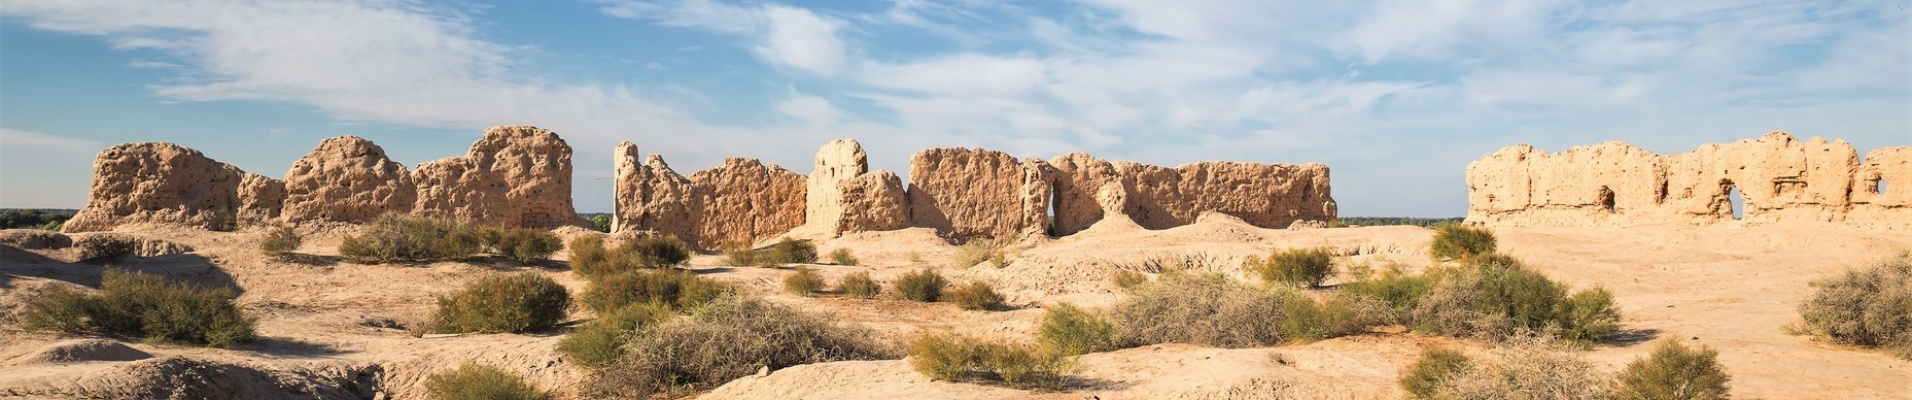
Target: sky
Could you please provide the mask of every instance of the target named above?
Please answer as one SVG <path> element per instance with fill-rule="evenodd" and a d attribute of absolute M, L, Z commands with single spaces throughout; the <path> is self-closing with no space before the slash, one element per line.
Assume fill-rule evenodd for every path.
<path fill-rule="evenodd" d="M 171 141 L 255 173 L 277 178 L 326 137 L 351 134 L 371 139 L 406 166 L 463 154 L 487 126 L 529 124 L 557 131 L 575 150 L 574 198 L 580 212 L 611 211 L 611 146 L 623 140 L 662 156 L 682 175 L 720 165 L 725 157 L 751 157 L 808 174 L 816 149 L 832 139 L 853 138 L 864 144 L 873 167 L 906 176 L 910 154 L 931 147 L 981 147 L 1045 159 L 1071 152 L 1170 166 L 1204 160 L 1327 164 L 1334 192 L 1343 216 L 1462 216 L 1466 209 L 1465 165 L 1473 159 L 1518 142 L 1553 150 L 1619 139 L 1664 154 L 1781 131 L 1848 140 L 1860 151 L 1912 144 L 1912 19 L 1908 1 L 1518 1 L 1466 0 L 1270 1 L 1266 0 L 874 1 L 587 0 L 503 1 L 291 0 L 260 1 L 0 0 L 0 207 L 77 208 L 85 205 L 94 154 L 113 143 Z"/>

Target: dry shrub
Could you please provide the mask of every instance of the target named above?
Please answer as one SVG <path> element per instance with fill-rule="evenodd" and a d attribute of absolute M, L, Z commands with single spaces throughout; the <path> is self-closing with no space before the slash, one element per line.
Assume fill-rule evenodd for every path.
<path fill-rule="evenodd" d="M 835 361 L 893 359 L 898 356 L 894 350 L 869 339 L 872 335 L 865 329 L 840 325 L 826 315 L 803 312 L 756 298 L 730 295 L 690 318 L 671 320 L 647 329 L 639 330 L 624 347 L 624 354 L 615 364 L 600 370 L 584 390 L 590 398 L 644 398 L 656 395 L 680 395 L 710 389 L 737 378 L 756 373 L 761 368 L 775 370 L 797 365 Z"/>
<path fill-rule="evenodd" d="M 942 296 L 943 290 L 947 285 L 947 280 L 933 270 L 925 268 L 921 270 L 907 274 L 900 279 L 893 283 L 894 290 L 902 299 L 921 302 L 937 302 Z"/>
<path fill-rule="evenodd" d="M 1065 356 L 1072 356 L 1116 349 L 1116 326 L 1107 319 L 1067 303 L 1059 303 L 1047 307 L 1044 316 L 1039 325 L 1037 335 L 1038 342 L 1045 347 Z"/>
<path fill-rule="evenodd" d="M 256 320 L 244 314 L 232 301 L 233 293 L 230 288 L 204 289 L 177 282 L 167 282 L 162 276 L 107 267 L 103 273 L 100 293 L 96 295 L 58 285 L 28 300 L 20 319 L 24 327 L 35 330 L 54 330 L 77 333 L 93 332 L 142 337 L 152 341 L 200 344 L 218 347 L 230 347 L 253 337 Z"/>
<path fill-rule="evenodd" d="M 546 259 L 563 245 L 561 239 L 552 232 L 545 230 L 522 228 L 513 228 L 500 231 L 493 230 L 498 237 L 489 241 L 495 252 L 519 263 L 528 265 L 539 260 Z"/>
<path fill-rule="evenodd" d="M 1579 358 L 1574 354 L 1560 350 L 1543 340 L 1535 342 L 1517 344 L 1492 359 L 1475 361 L 1461 373 L 1443 382 L 1430 398 L 1462 400 L 1603 400 L 1611 397 L 1611 379 L 1594 365 Z"/>
<path fill-rule="evenodd" d="M 698 276 L 687 271 L 671 270 L 637 270 L 611 275 L 600 279 L 589 285 L 581 297 L 583 305 L 594 312 L 605 313 L 634 304 L 656 303 L 678 310 L 689 310 L 711 303 L 723 295 L 735 291 L 730 285 L 714 280 Z"/>
<path fill-rule="evenodd" d="M 989 310 L 1003 308 L 1005 298 L 994 291 L 992 286 L 982 281 L 971 281 L 968 283 L 960 286 L 944 294 L 945 300 L 955 303 L 963 310 Z"/>
<path fill-rule="evenodd" d="M 562 286 L 548 278 L 532 272 L 489 276 L 470 283 L 462 291 L 438 298 L 438 307 L 432 317 L 432 332 L 457 333 L 471 332 L 492 333 L 507 332 L 518 333 L 548 330 L 564 319 L 570 304 L 569 292 Z"/>
<path fill-rule="evenodd" d="M 940 334 L 923 337 L 909 346 L 910 363 L 917 371 L 935 379 L 960 382 L 999 382 L 1012 387 L 1027 389 L 1060 389 L 1064 385 L 1068 371 L 1074 367 L 1074 361 L 1053 351 L 1032 345 L 1005 341 L 992 341 L 951 334 Z"/>
<path fill-rule="evenodd" d="M 814 245 L 808 240 L 797 240 L 786 237 L 770 247 L 760 260 L 771 264 L 810 264 L 817 262 L 817 251 Z"/>
<path fill-rule="evenodd" d="M 1620 374 L 1615 398 L 1622 400 L 1678 399 L 1685 400 L 1721 400 L 1730 398 L 1729 387 L 1730 376 L 1723 371 L 1717 360 L 1718 351 L 1705 346 L 1696 349 L 1685 346 L 1677 339 L 1662 340 L 1649 357 L 1631 362 Z"/>
<path fill-rule="evenodd" d="M 783 282 L 786 289 L 792 293 L 802 296 L 811 296 L 818 292 L 822 291 L 827 284 L 824 278 L 812 269 L 799 267 L 793 274 L 786 277 Z"/>
<path fill-rule="evenodd" d="M 859 261 L 848 248 L 838 248 L 829 253 L 829 256 L 834 264 L 845 266 L 857 266 Z"/>
<path fill-rule="evenodd" d="M 1464 372 L 1471 366 L 1471 360 L 1460 351 L 1439 347 L 1425 349 L 1417 361 L 1404 370 L 1400 382 L 1414 399 L 1436 399 L 1442 387 L 1448 385 L 1450 381 Z"/>
<path fill-rule="evenodd" d="M 587 280 L 595 281 L 604 277 L 645 269 L 673 268 L 685 264 L 690 259 L 691 248 L 675 236 L 667 235 L 643 235 L 623 242 L 614 249 L 606 250 L 601 236 L 583 236 L 573 239 L 569 245 L 571 267 L 573 271 Z"/>
<path fill-rule="evenodd" d="M 1241 283 L 1219 274 L 1188 274 L 1172 273 L 1164 275 L 1154 283 L 1138 287 L 1132 296 L 1112 307 L 1111 318 L 1118 328 L 1117 341 L 1123 347 L 1165 343 L 1188 343 L 1227 348 L 1239 348 L 1273 345 L 1283 341 L 1283 303 L 1285 294 L 1261 290 Z"/>
<path fill-rule="evenodd" d="M 1912 254 L 1903 254 L 1861 270 L 1849 270 L 1838 276 L 1812 283 L 1817 289 L 1811 297 L 1798 307 L 1808 332 L 1827 337 L 1838 343 L 1868 347 L 1883 348 L 1901 358 L 1912 359 Z"/>
<path fill-rule="evenodd" d="M 565 354 L 570 361 L 588 369 L 597 369 L 612 364 L 622 355 L 624 345 L 634 333 L 675 316 L 670 308 L 654 303 L 629 305 L 603 314 L 572 332 L 559 342 L 557 349 Z"/>
<path fill-rule="evenodd" d="M 1436 232 L 1430 245 L 1429 254 L 1436 262 L 1447 260 L 1467 260 L 1477 256 L 1492 254 L 1496 251 L 1496 239 L 1491 230 L 1480 227 L 1470 227 L 1455 223 L 1447 223 L 1435 226 Z"/>
<path fill-rule="evenodd" d="M 445 220 L 394 213 L 390 213 L 381 216 L 365 227 L 360 235 L 344 237 L 339 248 L 340 255 L 350 261 L 363 264 L 382 263 L 401 261 L 413 262 L 435 260 L 463 260 L 477 254 L 483 244 L 477 228 Z"/>
<path fill-rule="evenodd" d="M 1472 264 L 1440 275 L 1441 280 L 1418 302 L 1410 317 L 1420 331 L 1438 334 L 1496 340 L 1509 337 L 1518 331 L 1550 331 L 1562 337 L 1584 343 L 1602 341 L 1618 330 L 1619 312 L 1613 307 L 1611 294 L 1599 287 L 1569 295 L 1565 286 L 1523 266 L 1517 261 L 1502 255 L 1474 257 Z"/>
<path fill-rule="evenodd" d="M 261 242 L 261 249 L 264 254 L 273 259 L 285 259 L 302 244 L 302 236 L 289 227 L 280 227 L 271 231 Z"/>
<path fill-rule="evenodd" d="M 1002 244 L 994 240 L 980 239 L 974 239 L 958 247 L 952 261 L 952 267 L 964 269 L 969 268 L 986 261 L 998 267 L 1006 266 L 1006 261 Z"/>
<path fill-rule="evenodd" d="M 467 362 L 454 371 L 432 375 L 424 382 L 431 398 L 442 400 L 530 400 L 543 399 L 547 396 L 521 377 L 491 366 L 471 362 Z"/>
<path fill-rule="evenodd" d="M 1272 252 L 1265 261 L 1253 268 L 1265 282 L 1312 287 L 1318 287 L 1324 280 L 1333 275 L 1332 251 L 1326 248 L 1285 249 Z"/>
<path fill-rule="evenodd" d="M 845 295 L 851 297 L 868 299 L 876 297 L 881 292 L 881 286 L 876 283 L 871 277 L 868 272 L 858 272 L 845 276 L 840 284 L 840 288 Z"/>
<path fill-rule="evenodd" d="M 75 245 L 81 249 L 79 257 L 83 262 L 104 265 L 119 264 L 134 253 L 138 245 L 134 240 L 120 236 L 114 235 L 112 236 L 95 236 L 99 239 L 84 241 L 76 241 Z"/>
<path fill-rule="evenodd" d="M 1247 267 L 1262 264 L 1258 257 L 1251 256 L 1239 264 L 1228 263 L 1222 256 L 1204 252 L 1193 253 L 1158 253 L 1145 255 L 1139 259 L 1131 259 L 1120 261 L 1104 261 L 1119 270 L 1143 272 L 1157 274 L 1190 272 L 1205 273 L 1219 273 L 1230 272 L 1239 267 Z"/>
<path fill-rule="evenodd" d="M 1114 285 L 1121 289 L 1131 289 L 1149 282 L 1149 277 L 1145 274 L 1140 272 L 1129 270 L 1119 270 L 1112 276 L 1112 281 Z"/>
<path fill-rule="evenodd" d="M 1393 319 L 1391 311 L 1385 303 L 1369 297 L 1342 293 L 1331 295 L 1320 301 L 1304 294 L 1297 293 L 1284 297 L 1282 308 L 1282 330 L 1285 337 L 1298 340 L 1320 340 L 1349 335 L 1364 333 L 1371 327 L 1388 323 Z"/>
<path fill-rule="evenodd" d="M 568 263 L 575 274 L 588 279 L 597 276 L 605 275 L 608 271 L 608 254 L 604 246 L 604 237 L 599 235 L 583 235 L 571 239 L 566 246 L 568 253 Z"/>
<path fill-rule="evenodd" d="M 750 242 L 746 241 L 733 240 L 722 243 L 718 248 L 723 255 L 723 261 L 725 265 L 736 267 L 755 266 L 759 265 L 759 256 L 752 246 Z"/>
<path fill-rule="evenodd" d="M 1399 266 L 1394 266 L 1376 276 L 1371 275 L 1352 282 L 1341 284 L 1336 289 L 1344 293 L 1369 297 L 1386 303 L 1398 320 L 1413 312 L 1417 307 L 1420 301 L 1428 295 L 1443 276 L 1439 273 L 1413 274 L 1405 274 Z"/>

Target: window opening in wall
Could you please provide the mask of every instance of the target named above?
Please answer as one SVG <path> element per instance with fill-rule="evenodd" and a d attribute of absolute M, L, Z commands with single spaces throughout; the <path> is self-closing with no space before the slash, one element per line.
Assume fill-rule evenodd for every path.
<path fill-rule="evenodd" d="M 1735 187 L 1729 187 L 1728 196 L 1731 206 L 1732 218 L 1735 220 L 1741 220 L 1743 217 L 1743 200 L 1740 191 Z"/>
<path fill-rule="evenodd" d="M 1882 179 L 1879 179 L 1874 182 L 1875 186 L 1873 189 L 1873 193 L 1878 194 L 1885 194 L 1887 190 L 1887 185 L 1886 181 Z"/>

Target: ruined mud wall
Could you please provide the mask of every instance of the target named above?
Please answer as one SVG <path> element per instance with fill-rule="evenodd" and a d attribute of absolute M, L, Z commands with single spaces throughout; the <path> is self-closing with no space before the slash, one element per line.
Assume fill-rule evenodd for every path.
<path fill-rule="evenodd" d="M 653 155 L 640 164 L 638 147 L 629 141 L 618 144 L 614 152 L 615 172 L 613 232 L 646 231 L 676 236 L 687 243 L 697 243 L 702 205 L 690 180 L 672 170 L 660 156 Z"/>
<path fill-rule="evenodd" d="M 154 223 L 219 229 L 235 220 L 255 223 L 364 222 L 393 211 L 436 215 L 485 225 L 548 228 L 579 223 L 571 201 L 571 149 L 553 132 L 524 125 L 490 128 L 466 155 L 427 163 L 412 171 L 389 159 L 381 147 L 361 137 L 343 136 L 326 139 L 305 156 L 294 162 L 282 182 L 211 160 L 195 150 L 168 143 L 128 143 L 105 149 L 94 162 L 94 185 L 87 204 L 64 228 L 69 232 L 101 231 L 132 223 Z"/>
<path fill-rule="evenodd" d="M 935 228 L 938 232 L 958 237 L 988 236 L 993 237 L 1015 234 L 1028 229 L 1042 229 L 1041 221 L 1046 218 L 1049 193 L 1045 189 L 1026 187 L 1031 186 L 1047 187 L 1047 164 L 1036 160 L 1026 164 L 1005 153 L 983 149 L 937 148 L 918 152 L 911 159 L 910 184 L 907 193 L 912 226 Z"/>
<path fill-rule="evenodd" d="M 909 214 L 906 193 L 900 178 L 890 171 L 869 171 L 866 154 L 857 141 L 845 139 L 834 141 L 822 147 L 817 154 L 815 168 L 808 178 L 805 206 L 805 225 L 816 231 L 833 236 L 848 232 L 896 230 L 909 227 Z"/>
<path fill-rule="evenodd" d="M 699 217 L 696 246 L 707 249 L 715 249 L 727 241 L 754 241 L 784 233 L 804 223 L 807 180 L 804 176 L 774 165 L 766 165 L 755 159 L 728 158 L 722 166 L 696 172 L 688 177 L 702 206 Z"/>
<path fill-rule="evenodd" d="M 1668 223 L 1704 225 L 1734 222 L 1730 194 L 1737 190 L 1743 202 L 1741 222 L 1751 225 L 1789 222 L 1846 223 L 1863 225 L 1911 223 L 1904 213 L 1907 197 L 1869 193 L 1864 186 L 1873 175 L 1890 182 L 1890 175 L 1908 175 L 1904 147 L 1886 148 L 1872 152 L 1881 158 L 1862 167 L 1854 147 L 1844 142 L 1814 138 L 1802 141 L 1785 132 L 1772 132 L 1762 137 L 1725 144 L 1707 144 L 1687 153 L 1659 156 L 1620 141 L 1572 148 L 1552 155 L 1526 145 L 1509 146 L 1472 162 L 1467 169 L 1470 208 L 1467 222 L 1490 226 L 1621 226 Z"/>

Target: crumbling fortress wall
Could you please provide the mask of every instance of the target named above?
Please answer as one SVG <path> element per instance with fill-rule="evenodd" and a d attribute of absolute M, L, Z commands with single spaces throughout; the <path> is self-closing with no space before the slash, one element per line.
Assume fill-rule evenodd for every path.
<path fill-rule="evenodd" d="M 1912 147 L 1888 147 L 1873 151 L 1862 166 L 1854 147 L 1843 141 L 1817 138 L 1801 141 L 1786 132 L 1777 132 L 1729 144 L 1707 144 L 1687 153 L 1660 156 L 1623 142 L 1606 142 L 1550 154 L 1527 145 L 1510 146 L 1476 160 L 1467 167 L 1470 224 L 1509 227 L 1540 226 L 1608 227 L 1667 223 L 1709 225 L 1735 221 L 1730 195 L 1737 192 L 1742 200 L 1740 223 L 1757 225 L 1787 222 L 1835 223 L 1868 226 L 1900 226 L 1912 224 L 1912 195 L 1882 189 L 1895 179 L 1912 180 Z"/>
<path fill-rule="evenodd" d="M 525 126 L 501 126 L 488 129 L 466 155 L 425 163 L 412 172 L 387 157 L 383 148 L 361 137 L 343 136 L 325 139 L 310 153 L 294 162 L 282 181 L 247 172 L 213 160 L 195 150 L 168 143 L 126 143 L 106 149 L 96 158 L 88 204 L 62 229 L 67 232 L 106 231 L 123 224 L 152 223 L 217 229 L 241 220 L 294 223 L 315 222 L 365 222 L 389 212 L 424 213 L 486 225 L 548 228 L 579 223 L 571 201 L 571 148 L 551 131 Z"/>
<path fill-rule="evenodd" d="M 854 140 L 838 140 L 820 148 L 812 173 L 806 177 L 752 160 L 731 159 L 723 166 L 691 175 L 689 187 L 654 154 L 647 163 L 638 164 L 635 145 L 622 145 L 617 156 L 617 231 L 649 231 L 676 234 L 707 248 L 723 240 L 765 239 L 793 231 L 831 236 L 854 232 L 926 227 L 948 237 L 960 238 L 1074 234 L 1110 217 L 1127 218 L 1146 228 L 1163 229 L 1190 224 L 1204 212 L 1223 212 L 1263 228 L 1323 227 L 1337 215 L 1326 166 L 1224 162 L 1202 162 L 1170 168 L 1128 162 L 1110 163 L 1079 152 L 1048 161 L 1016 158 L 998 151 L 961 148 L 930 148 L 912 156 L 907 190 L 894 172 L 869 170 L 865 151 Z"/>

